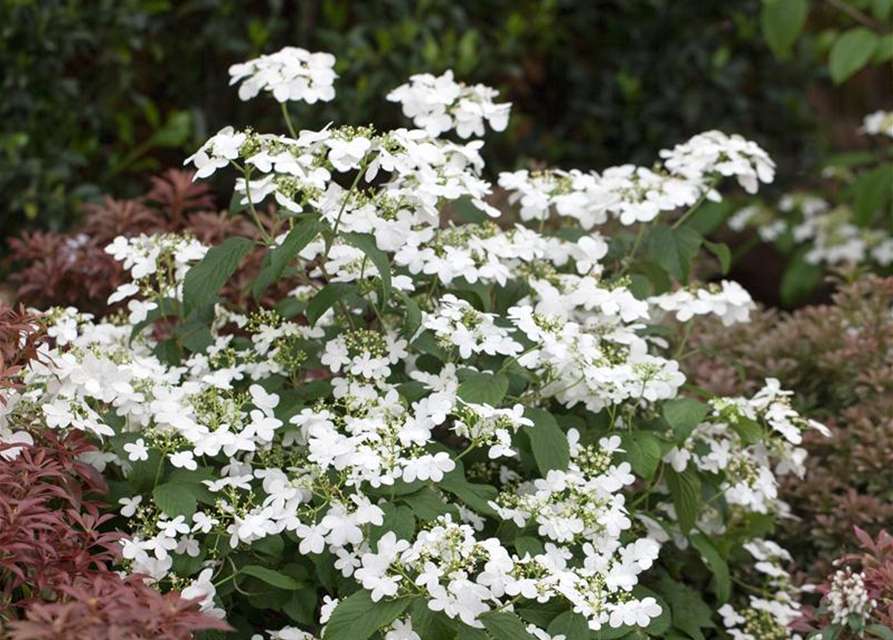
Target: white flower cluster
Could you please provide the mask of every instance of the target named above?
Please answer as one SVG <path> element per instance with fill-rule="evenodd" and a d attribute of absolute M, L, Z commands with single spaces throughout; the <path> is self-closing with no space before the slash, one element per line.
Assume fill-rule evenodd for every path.
<path fill-rule="evenodd" d="M 798 591 L 792 584 L 789 573 L 783 567 L 792 561 L 790 554 L 776 543 L 769 540 L 757 539 L 743 545 L 756 561 L 753 567 L 756 574 L 762 576 L 765 587 L 763 596 L 750 595 L 746 606 L 736 608 L 730 604 L 723 605 L 718 612 L 722 618 L 724 627 L 733 640 L 802 640 L 801 635 L 791 629 L 792 623 L 803 616 L 796 598 Z"/>
<path fill-rule="evenodd" d="M 312 104 L 318 101 L 331 101 L 335 96 L 333 82 L 337 76 L 334 71 L 335 57 L 328 53 L 312 53 L 304 49 L 295 47 L 286 47 L 275 53 L 230 66 L 231 85 L 242 82 L 238 92 L 240 100 L 246 101 L 255 97 L 262 91 L 270 92 L 278 102 L 302 101 Z"/>
<path fill-rule="evenodd" d="M 546 220 L 554 211 L 557 215 L 576 219 L 585 230 L 604 223 L 612 216 L 625 225 L 652 221 L 661 213 L 692 206 L 704 197 L 717 201 L 721 199 L 714 187 L 720 176 L 733 177 L 750 193 L 755 193 L 760 182 L 769 183 L 774 180 L 774 164 L 763 149 L 754 143 L 736 135 L 729 136 L 717 131 L 709 131 L 695 136 L 685 143 L 659 153 L 663 164 L 650 169 L 628 165 L 609 168 L 600 173 L 573 171 L 549 171 L 532 173 L 526 170 L 500 174 L 499 185 L 510 192 L 510 202 L 519 204 L 521 220 Z"/>
<path fill-rule="evenodd" d="M 677 320 L 685 322 L 699 315 L 712 314 L 718 316 L 726 327 L 741 322 L 749 322 L 751 312 L 757 308 L 748 292 L 738 283 L 724 280 L 718 284 L 694 290 L 683 288 L 671 293 L 651 297 L 649 301 L 661 310 L 674 313 Z"/>
<path fill-rule="evenodd" d="M 862 133 L 872 135 L 882 135 L 893 138 L 893 111 L 878 110 L 865 116 L 863 120 L 863 126 L 858 130 Z"/>
<path fill-rule="evenodd" d="M 725 475 L 721 488 L 728 503 L 755 513 L 769 513 L 779 509 L 783 512 L 788 508 L 778 498 L 776 475 L 793 473 L 802 478 L 806 472 L 803 464 L 807 452 L 797 445 L 801 444 L 803 431 L 815 430 L 827 436 L 831 434 L 822 424 L 804 418 L 791 408 L 790 399 L 791 392 L 782 390 L 778 380 L 769 378 L 764 387 L 751 398 L 722 398 L 711 401 L 712 410 L 711 419 L 697 426 L 683 446 L 674 447 L 663 459 L 681 473 L 690 464 L 703 471 Z M 770 434 L 763 434 L 761 424 L 768 425 Z"/>
<path fill-rule="evenodd" d="M 798 193 L 785 195 L 777 202 L 777 210 L 786 216 L 777 219 L 773 210 L 759 205 L 751 205 L 742 209 L 730 218 L 728 224 L 734 230 L 739 232 L 749 227 L 753 227 L 764 242 L 774 242 L 787 232 L 797 244 L 810 244 L 804 260 L 812 264 L 825 264 L 833 266 L 844 264 L 861 264 L 872 261 L 884 267 L 893 264 L 893 235 L 881 229 L 857 226 L 853 221 L 852 209 L 847 205 L 832 207 L 825 199 L 811 194 Z"/>
<path fill-rule="evenodd" d="M 401 104 L 404 115 L 412 120 L 415 125 L 435 137 L 454 129 L 460 137 L 483 136 L 485 121 L 495 132 L 503 131 L 508 125 L 511 103 L 494 103 L 499 92 L 482 84 L 469 86 L 454 80 L 453 72 L 449 70 L 442 75 L 420 74 L 411 76 L 409 83 L 399 86 L 386 96 L 389 101 Z"/>
<path fill-rule="evenodd" d="M 832 624 L 846 624 L 854 618 L 864 622 L 876 605 L 865 588 L 863 574 L 853 572 L 849 567 L 836 572 L 832 578 L 830 590 L 823 601 L 831 615 Z"/>

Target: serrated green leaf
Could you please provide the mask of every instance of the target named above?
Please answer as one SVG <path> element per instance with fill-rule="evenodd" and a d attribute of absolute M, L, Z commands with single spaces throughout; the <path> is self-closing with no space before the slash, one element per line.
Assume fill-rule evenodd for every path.
<path fill-rule="evenodd" d="M 521 558 L 528 554 L 532 557 L 544 553 L 544 548 L 543 543 L 537 538 L 530 536 L 522 536 L 515 538 L 514 543 L 516 551 Z"/>
<path fill-rule="evenodd" d="M 567 470 L 570 459 L 570 454 L 567 438 L 554 417 L 545 410 L 537 408 L 526 408 L 525 416 L 534 422 L 533 426 L 523 426 L 524 431 L 530 439 L 532 450 L 540 473 L 544 476 L 551 470 Z"/>
<path fill-rule="evenodd" d="M 382 285 L 382 295 L 381 306 L 384 306 L 390 295 L 392 285 L 391 282 L 391 265 L 386 253 L 379 249 L 376 243 L 373 235 L 365 233 L 347 233 L 342 236 L 346 242 L 361 250 L 373 264 L 379 273 Z"/>
<path fill-rule="evenodd" d="M 424 521 L 433 521 L 441 515 L 445 513 L 454 512 L 454 508 L 450 505 L 446 503 L 442 497 L 430 487 L 424 487 L 419 491 L 402 497 L 402 499 L 419 518 Z"/>
<path fill-rule="evenodd" d="M 283 590 L 293 591 L 300 588 L 301 584 L 286 574 L 258 565 L 247 565 L 239 569 L 240 575 L 245 575 L 257 578 L 265 583 Z"/>
<path fill-rule="evenodd" d="M 167 483 L 160 484 L 154 488 L 152 493 L 154 502 L 162 512 L 171 518 L 181 515 L 190 518 L 195 513 L 197 505 L 197 499 L 190 489 L 189 485 L 178 483 Z"/>
<path fill-rule="evenodd" d="M 481 404 L 487 404 L 497 408 L 508 390 L 508 379 L 505 375 L 482 372 L 473 374 L 459 385 L 457 393 L 460 399 L 468 403 Z"/>
<path fill-rule="evenodd" d="M 479 619 L 487 630 L 495 640 L 537 640 L 526 630 L 526 626 L 518 616 L 512 613 L 503 611 L 490 614 L 484 614 Z"/>
<path fill-rule="evenodd" d="M 714 627 L 712 620 L 713 609 L 705 603 L 699 594 L 688 587 L 665 576 L 660 583 L 660 593 L 669 604 L 672 612 L 672 622 L 674 627 L 685 632 L 694 640 L 706 640 L 701 629 Z"/>
<path fill-rule="evenodd" d="M 253 241 L 247 238 L 233 237 L 210 249 L 202 260 L 188 270 L 184 278 L 183 287 L 183 296 L 184 312 L 187 316 L 192 310 L 213 301 L 217 293 L 231 277 L 238 267 L 240 263 L 248 254 L 254 246 Z"/>
<path fill-rule="evenodd" d="M 732 588 L 728 565 L 715 546 L 704 534 L 698 533 L 689 538 L 693 547 L 699 552 L 704 562 L 713 574 L 715 582 L 715 591 L 720 604 L 726 603 L 730 598 Z"/>
<path fill-rule="evenodd" d="M 455 640 L 458 624 L 453 620 L 440 611 L 432 611 L 428 606 L 428 600 L 419 597 L 411 606 L 411 617 L 413 630 L 418 636 L 427 640 Z"/>
<path fill-rule="evenodd" d="M 656 225 L 650 232 L 648 238 L 648 245 L 653 260 L 662 268 L 679 281 L 684 283 L 688 281 L 691 263 L 698 253 L 703 238 L 699 233 L 689 226 L 682 226 L 676 229 L 663 225 Z"/>
<path fill-rule="evenodd" d="M 491 640 L 491 637 L 484 630 L 461 625 L 457 635 L 456 634 L 455 640 Z"/>
<path fill-rule="evenodd" d="M 785 59 L 789 57 L 792 48 L 805 23 L 808 11 L 807 0 L 764 0 L 761 13 L 761 24 L 763 35 L 769 47 L 777 58 Z"/>
<path fill-rule="evenodd" d="M 680 473 L 669 467 L 666 471 L 666 478 L 681 530 L 685 535 L 694 528 L 701 505 L 701 482 L 695 471 L 690 467 Z"/>
<path fill-rule="evenodd" d="M 653 476 L 659 465 L 662 457 L 660 440 L 653 434 L 646 431 L 635 431 L 621 434 L 622 447 L 625 451 L 625 457 L 632 467 L 634 472 L 642 478 L 647 480 Z"/>
<path fill-rule="evenodd" d="M 394 600 L 383 599 L 377 602 L 372 601 L 370 592 L 363 590 L 359 590 L 348 598 L 341 600 L 333 612 L 326 626 L 324 640 L 365 640 L 400 616 L 410 603 L 410 598 L 402 598 Z"/>
<path fill-rule="evenodd" d="M 557 616 L 549 625 L 546 632 L 551 636 L 563 635 L 568 640 L 588 640 L 591 635 L 587 619 L 583 616 L 571 611 L 567 611 Z"/>
<path fill-rule="evenodd" d="M 708 409 L 707 405 L 692 398 L 680 397 L 664 403 L 662 410 L 663 417 L 673 430 L 676 442 L 680 444 L 685 442 L 695 427 L 699 425 L 707 415 Z"/>
<path fill-rule="evenodd" d="M 869 62 L 875 53 L 879 38 L 875 32 L 865 27 L 860 26 L 847 30 L 835 40 L 829 55 L 829 70 L 834 84 L 840 84 L 860 70 Z"/>
<path fill-rule="evenodd" d="M 253 283 L 252 290 L 255 299 L 281 277 L 287 265 L 322 231 L 323 225 L 316 218 L 307 218 L 302 220 L 290 231 L 280 245 L 269 250 L 265 258 L 265 265 Z"/>
<path fill-rule="evenodd" d="M 292 593 L 288 601 L 282 605 L 282 611 L 294 621 L 304 625 L 311 626 L 316 622 L 315 615 L 315 610 L 317 602 L 317 596 L 315 588 L 304 586 Z"/>

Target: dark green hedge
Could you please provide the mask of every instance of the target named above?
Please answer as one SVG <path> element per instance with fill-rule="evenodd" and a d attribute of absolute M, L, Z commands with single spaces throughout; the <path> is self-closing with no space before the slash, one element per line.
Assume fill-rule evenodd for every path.
<path fill-rule="evenodd" d="M 650 162 L 657 149 L 711 127 L 750 134 L 774 153 L 795 158 L 805 150 L 807 91 L 815 67 L 800 57 L 782 64 L 773 59 L 759 34 L 759 0 L 689 2 L 678 0 L 267 0 L 0 0 L 0 227 L 5 235 L 24 223 L 62 228 L 76 215 L 78 203 L 101 192 L 124 196 L 145 184 L 139 173 L 178 163 L 187 152 L 224 124 L 247 124 L 247 111 L 227 85 L 229 64 L 289 44 L 333 52 L 339 58 L 338 108 L 306 110 L 306 126 L 318 127 L 329 121 L 399 123 L 399 113 L 383 96 L 412 72 L 456 69 L 459 78 L 497 84 L 516 105 L 511 130 L 488 143 L 494 168 L 509 168 L 530 158 L 567 166 L 598 167 L 626 161 Z M 271 103 L 267 112 L 269 127 L 278 127 L 278 107 Z"/>

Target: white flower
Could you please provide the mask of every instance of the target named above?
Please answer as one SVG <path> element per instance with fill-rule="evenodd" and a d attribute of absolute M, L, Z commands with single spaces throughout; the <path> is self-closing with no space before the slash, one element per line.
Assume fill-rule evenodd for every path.
<path fill-rule="evenodd" d="M 194 455 L 192 451 L 186 450 L 176 452 L 169 455 L 169 460 L 174 467 L 180 468 L 184 468 L 191 471 L 195 471 L 197 468 L 197 463 L 194 459 Z"/>
<path fill-rule="evenodd" d="M 125 518 L 129 518 L 136 514 L 137 507 L 142 503 L 142 496 L 138 495 L 132 498 L 124 497 L 118 500 L 118 503 L 122 505 L 120 512 Z"/>
<path fill-rule="evenodd" d="M 334 71 L 335 57 L 327 53 L 312 53 L 298 47 L 286 47 L 276 53 L 262 56 L 244 63 L 236 64 L 230 67 L 231 84 L 242 83 L 239 89 L 239 96 L 243 101 L 253 98 L 262 90 L 271 93 L 278 102 L 303 101 L 312 104 L 318 101 L 331 101 L 335 96 L 333 81 L 337 76 Z"/>
<path fill-rule="evenodd" d="M 145 442 L 142 438 L 138 438 L 135 442 L 124 444 L 123 449 L 128 455 L 128 459 L 132 462 L 148 460 L 148 449 L 145 444 Z"/>

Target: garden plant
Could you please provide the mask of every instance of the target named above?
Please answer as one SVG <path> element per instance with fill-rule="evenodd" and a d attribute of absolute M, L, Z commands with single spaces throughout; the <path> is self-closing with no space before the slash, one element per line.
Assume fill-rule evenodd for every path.
<path fill-rule="evenodd" d="M 599 171 L 522 170 L 498 175 L 507 201 L 498 209 L 484 171 L 484 133 L 507 129 L 511 107 L 490 87 L 464 84 L 452 73 L 415 75 L 387 94 L 412 128 L 338 125 L 305 130 L 291 108 L 336 101 L 335 57 L 289 47 L 230 68 L 240 99 L 278 102 L 285 134 L 225 127 L 186 160 L 198 182 L 222 173 L 234 180 L 233 204 L 203 236 L 196 224 L 208 192 L 171 173 L 128 212 L 109 201 L 93 220 L 118 220 L 129 233 L 85 241 L 115 284 L 95 283 L 91 312 L 65 302 L 38 315 L 8 309 L 0 430 L 10 474 L 49 459 L 33 509 L 57 500 L 59 514 L 43 519 L 49 547 L 57 535 L 85 549 L 58 572 L 53 558 L 0 564 L 7 587 L 0 610 L 11 638 L 54 638 L 69 618 L 81 621 L 62 632 L 91 637 L 118 624 L 127 638 L 189 637 L 300 640 L 634 640 L 646 638 L 764 640 L 839 636 L 843 629 L 890 638 L 881 577 L 889 562 L 889 537 L 859 539 L 877 558 L 864 574 L 841 568 L 816 611 L 801 605 L 801 591 L 788 571 L 792 556 L 774 540 L 777 525 L 791 514 L 778 485 L 806 472 L 805 438 L 830 438 L 828 428 L 799 414 L 785 379 L 768 375 L 741 394 L 714 393 L 688 381 L 683 371 L 698 324 L 714 317 L 725 329 L 748 321 L 756 306 L 744 288 L 720 275 L 729 268 L 730 248 L 702 236 L 691 223 L 699 207 L 737 185 L 751 195 L 775 177 L 775 164 L 760 146 L 739 136 L 709 130 L 664 151 L 650 167 L 623 165 Z M 1 510 L 3 531 L 15 531 L 22 507 Z M 19 245 L 19 257 L 48 259 Z"/>

